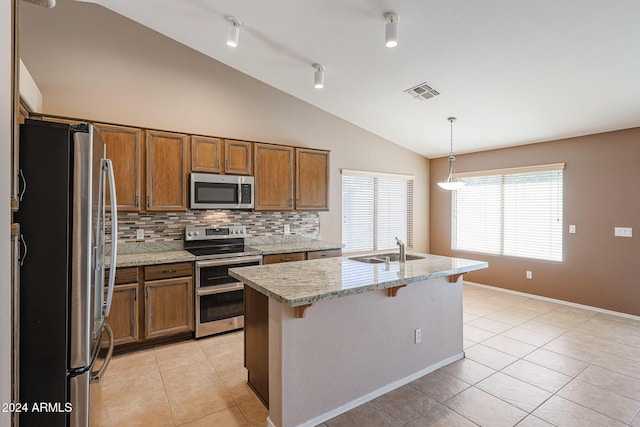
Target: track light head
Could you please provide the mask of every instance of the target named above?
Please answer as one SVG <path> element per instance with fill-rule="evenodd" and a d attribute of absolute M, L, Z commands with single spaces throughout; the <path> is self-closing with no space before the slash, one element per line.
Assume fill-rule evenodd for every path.
<path fill-rule="evenodd" d="M 314 69 L 315 67 L 314 78 L 314 87 L 317 89 L 322 89 L 324 86 L 324 75 L 325 67 L 320 64 L 313 64 Z"/>
<path fill-rule="evenodd" d="M 399 31 L 398 24 L 398 18 L 396 14 L 388 12 L 384 16 L 387 22 L 385 29 L 385 46 L 390 48 L 398 46 L 398 35 Z"/>
<path fill-rule="evenodd" d="M 240 31 L 241 26 L 242 28 L 242 22 L 237 18 L 229 15 L 226 19 L 231 25 L 228 30 L 227 36 L 227 40 L 226 45 L 232 47 L 237 47 L 239 39 Z"/>

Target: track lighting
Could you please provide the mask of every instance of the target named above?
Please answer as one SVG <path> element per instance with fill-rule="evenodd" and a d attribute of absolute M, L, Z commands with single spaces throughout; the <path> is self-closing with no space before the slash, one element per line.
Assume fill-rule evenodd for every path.
<path fill-rule="evenodd" d="M 242 27 L 242 22 L 234 16 L 226 17 L 227 21 L 231 23 L 231 25 L 228 30 L 227 36 L 227 40 L 226 44 L 231 47 L 237 47 L 239 39 L 240 31 L 240 27 Z"/>
<path fill-rule="evenodd" d="M 387 22 L 385 29 L 385 45 L 390 48 L 398 46 L 398 18 L 396 14 L 392 13 L 387 13 L 383 16 L 386 18 Z"/>
<path fill-rule="evenodd" d="M 449 166 L 448 175 L 444 182 L 438 182 L 438 186 L 446 190 L 455 190 L 463 187 L 466 184 L 462 181 L 459 181 L 455 176 L 455 158 L 453 154 L 453 123 L 457 119 L 454 117 L 450 117 L 447 119 L 450 123 L 450 130 L 451 134 L 450 139 L 450 153 L 448 158 Z"/>
<path fill-rule="evenodd" d="M 324 75 L 325 67 L 319 64 L 313 64 L 313 68 L 314 67 L 316 71 L 314 73 L 314 87 L 317 89 L 322 89 L 324 86 Z"/>

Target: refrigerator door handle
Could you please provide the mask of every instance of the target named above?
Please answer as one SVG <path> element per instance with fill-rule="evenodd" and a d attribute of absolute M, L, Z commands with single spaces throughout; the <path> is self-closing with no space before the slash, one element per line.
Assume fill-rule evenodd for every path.
<path fill-rule="evenodd" d="M 19 259 L 20 266 L 23 266 L 28 252 L 28 247 L 24 238 L 24 234 L 20 234 L 20 240 L 24 250 L 21 254 L 20 258 Z"/>
<path fill-rule="evenodd" d="M 107 322 L 104 322 L 103 325 L 104 330 L 106 331 L 109 339 L 109 347 L 104 361 L 100 369 L 96 372 L 91 371 L 90 378 L 90 383 L 96 383 L 100 381 L 100 379 L 108 367 L 113 355 L 114 346 L 114 342 L 113 333 L 110 327 Z M 92 360 L 92 366 L 95 361 L 96 360 Z M 99 344 L 95 347 L 100 348 Z M 96 354 L 97 357 L 97 351 Z"/>
<path fill-rule="evenodd" d="M 112 163 L 110 159 L 104 159 L 104 167 L 107 172 L 108 176 L 109 189 L 111 209 L 111 248 L 110 271 L 106 305 L 103 311 L 105 317 L 109 315 L 111 307 L 116 275 L 117 243 L 118 227 L 117 203 L 115 182 Z M 104 208 L 106 211 L 106 206 Z"/>

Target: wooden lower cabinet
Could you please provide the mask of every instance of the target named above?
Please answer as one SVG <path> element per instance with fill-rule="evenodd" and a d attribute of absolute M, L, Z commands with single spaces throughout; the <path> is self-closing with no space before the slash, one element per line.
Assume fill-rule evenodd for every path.
<path fill-rule="evenodd" d="M 245 366 L 248 371 L 247 382 L 268 409 L 269 403 L 269 363 L 268 350 L 269 346 L 268 342 L 269 338 L 268 323 L 269 318 L 268 301 L 268 297 L 245 285 L 245 324 L 244 328 L 245 346 Z"/>
<path fill-rule="evenodd" d="M 305 260 L 305 252 L 297 252 L 295 253 L 288 253 L 268 255 L 263 255 L 263 264 L 270 264 L 286 262 L 299 261 Z"/>
<path fill-rule="evenodd" d="M 132 283 L 130 284 L 118 285 L 114 287 L 114 291 L 110 313 L 105 319 L 112 329 L 114 341 L 114 345 L 120 345 L 139 341 L 139 293 L 140 287 L 139 283 Z"/>
<path fill-rule="evenodd" d="M 194 316 L 193 309 L 193 277 L 183 277 L 149 281 L 144 281 L 145 297 L 145 338 L 152 338 L 193 331 Z"/>
<path fill-rule="evenodd" d="M 106 320 L 111 327 L 114 335 L 114 345 L 124 351 L 164 341 L 188 337 L 188 333 L 193 331 L 194 314 L 193 309 L 193 263 L 187 262 L 136 267 L 117 268 L 114 291 L 110 313 Z M 105 287 L 105 298 L 107 292 Z"/>

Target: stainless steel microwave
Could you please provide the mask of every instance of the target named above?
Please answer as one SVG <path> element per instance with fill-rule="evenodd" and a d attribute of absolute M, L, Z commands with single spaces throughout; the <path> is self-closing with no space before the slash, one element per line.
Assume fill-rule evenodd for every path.
<path fill-rule="evenodd" d="M 254 177 L 248 176 L 223 175 L 203 173 L 190 173 L 190 209 L 254 209 Z"/>

